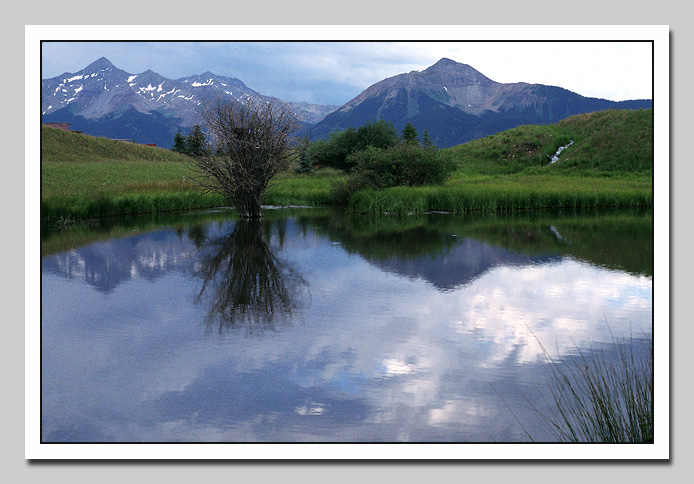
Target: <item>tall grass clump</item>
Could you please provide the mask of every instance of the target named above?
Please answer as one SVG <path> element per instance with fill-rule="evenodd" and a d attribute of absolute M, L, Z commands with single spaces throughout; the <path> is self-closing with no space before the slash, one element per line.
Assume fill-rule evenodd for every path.
<path fill-rule="evenodd" d="M 172 212 L 228 205 L 228 201 L 218 194 L 205 194 L 191 190 L 178 192 L 130 193 L 114 193 L 102 192 L 85 195 L 58 195 L 41 200 L 41 223 L 51 223 L 61 220 L 75 220 L 123 215 Z"/>
<path fill-rule="evenodd" d="M 399 213 L 433 211 L 465 212 L 482 210 L 497 211 L 508 211 L 551 208 L 556 209 L 586 209 L 616 207 L 653 207 L 652 189 L 649 183 L 640 181 L 626 182 L 622 180 L 541 176 L 516 176 L 498 178 L 458 179 L 439 186 L 407 187 L 397 187 L 380 190 L 368 189 L 349 193 L 349 210 L 355 213 L 371 213 L 375 210 L 388 211 L 384 207 L 400 207 Z"/>
<path fill-rule="evenodd" d="M 313 206 L 328 205 L 332 203 L 331 189 L 333 185 L 347 179 L 346 175 L 340 170 L 329 168 L 320 168 L 306 173 L 286 172 L 279 174 L 266 191 L 264 202 L 270 205 L 308 205 Z"/>
<path fill-rule="evenodd" d="M 398 214 L 421 213 L 428 210 L 428 206 L 426 192 L 419 190 L 412 190 L 407 187 L 394 187 L 387 190 L 364 190 L 354 193 L 349 201 L 349 210 L 354 213 L 381 214 Z"/>
<path fill-rule="evenodd" d="M 580 360 L 573 366 L 560 365 L 545 352 L 550 364 L 550 388 L 552 408 L 549 414 L 541 414 L 558 440 L 568 442 L 611 443 L 652 443 L 654 438 L 653 401 L 653 352 L 652 339 L 648 339 L 648 346 L 638 353 L 631 344 L 620 344 L 615 339 L 614 346 L 617 356 L 607 355 L 603 350 L 595 351 L 589 356 L 579 350 Z"/>

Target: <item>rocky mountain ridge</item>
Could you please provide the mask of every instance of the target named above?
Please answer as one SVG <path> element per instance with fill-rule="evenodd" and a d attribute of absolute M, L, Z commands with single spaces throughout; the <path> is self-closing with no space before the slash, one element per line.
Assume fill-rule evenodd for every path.
<path fill-rule="evenodd" d="M 385 79 L 373 85 L 313 126 L 312 134 L 319 138 L 337 130 L 354 127 L 382 118 L 393 123 L 399 131 L 409 122 L 421 133 L 426 128 L 435 144 L 441 147 L 452 146 L 524 124 L 544 124 L 553 123 L 572 115 L 610 109 L 635 109 L 652 107 L 651 100 L 641 100 L 617 102 L 602 99 L 585 97 L 559 87 L 520 82 L 516 83 L 501 83 L 493 81 L 468 65 L 444 58 L 423 71 L 414 71 Z"/>
<path fill-rule="evenodd" d="M 256 96 L 277 100 L 269 96 L 263 96 L 247 86 L 239 79 L 222 76 L 209 72 L 173 80 L 164 77 L 151 70 L 136 74 L 130 74 L 116 67 L 107 58 L 103 57 L 76 73 L 65 73 L 54 78 L 42 80 L 42 114 L 47 115 L 66 107 L 74 114 L 83 116 L 88 119 L 95 119 L 129 105 L 145 114 L 155 110 L 165 115 L 180 118 L 184 127 L 200 121 L 196 111 L 205 103 L 225 98 L 237 101 Z M 315 123 L 325 114 L 338 107 L 292 102 L 287 102 L 299 120 L 309 123 Z"/>
<path fill-rule="evenodd" d="M 524 124 L 544 124 L 553 123 L 572 115 L 610 109 L 636 109 L 653 107 L 651 99 L 618 102 L 586 97 L 559 87 L 525 83 L 500 83 L 492 80 L 468 65 L 443 58 L 423 71 L 413 71 L 388 78 L 372 85 L 341 107 L 294 102 L 286 103 L 304 125 L 301 134 L 309 134 L 314 139 L 326 138 L 332 132 L 350 127 L 356 127 L 382 118 L 394 124 L 399 131 L 409 122 L 422 134 L 426 128 L 432 141 L 439 147 L 452 146 Z M 73 129 L 97 136 L 133 139 L 142 143 L 152 143 L 169 148 L 177 129 L 185 130 L 201 122 L 200 111 L 203 106 L 224 99 L 239 101 L 258 96 L 271 100 L 278 99 L 261 95 L 244 84 L 241 80 L 207 72 L 174 80 L 166 78 L 150 70 L 137 74 L 130 74 L 116 67 L 107 59 L 102 57 L 77 73 L 67 73 L 42 81 L 42 113 L 44 122 L 67 122 L 73 124 Z"/>

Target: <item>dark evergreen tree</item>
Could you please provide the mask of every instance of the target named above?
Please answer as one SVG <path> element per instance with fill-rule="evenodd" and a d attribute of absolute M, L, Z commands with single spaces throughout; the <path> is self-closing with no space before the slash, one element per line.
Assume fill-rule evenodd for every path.
<path fill-rule="evenodd" d="M 183 135 L 180 128 L 174 136 L 174 143 L 172 149 L 172 151 L 184 154 L 187 154 L 188 150 L 187 146 L 186 139 Z"/>
<path fill-rule="evenodd" d="M 308 149 L 310 145 L 310 139 L 308 136 L 301 138 L 298 142 L 296 150 L 297 158 L 297 162 L 298 166 L 293 170 L 297 173 L 312 173 L 314 168 L 313 162 L 313 158 Z"/>
<path fill-rule="evenodd" d="M 207 137 L 199 125 L 195 125 L 191 133 L 186 140 L 187 152 L 192 156 L 204 156 L 209 154 L 209 149 Z"/>
<path fill-rule="evenodd" d="M 415 128 L 411 123 L 407 123 L 402 132 L 402 138 L 405 143 L 419 145 L 418 138 L 418 134 Z"/>
<path fill-rule="evenodd" d="M 431 139 L 429 134 L 428 129 L 425 128 L 423 135 L 422 144 L 425 149 L 428 149 L 433 148 L 433 143 Z"/>

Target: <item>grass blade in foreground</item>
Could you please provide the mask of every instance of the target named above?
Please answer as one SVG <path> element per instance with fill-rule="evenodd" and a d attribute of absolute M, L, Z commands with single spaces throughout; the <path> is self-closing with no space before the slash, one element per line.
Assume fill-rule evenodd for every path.
<path fill-rule="evenodd" d="M 543 347 L 544 352 L 550 366 L 550 380 L 549 387 L 552 397 L 551 405 L 555 418 L 538 411 L 560 441 L 569 442 L 613 443 L 653 443 L 653 349 L 651 338 L 645 348 L 634 349 L 633 341 L 613 341 L 613 346 L 616 350 L 616 356 L 607 354 L 604 350 L 591 351 L 592 357 L 579 350 L 579 363 L 572 366 L 559 365 Z"/>

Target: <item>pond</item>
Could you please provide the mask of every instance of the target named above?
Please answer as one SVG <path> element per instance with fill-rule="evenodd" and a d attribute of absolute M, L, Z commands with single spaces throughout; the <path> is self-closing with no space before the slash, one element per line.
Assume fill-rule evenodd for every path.
<path fill-rule="evenodd" d="M 190 213 L 103 220 L 94 226 L 80 225 L 62 230 L 42 229 L 41 332 L 41 426 L 43 442 L 500 442 L 551 441 L 557 439 L 539 412 L 548 413 L 548 358 L 568 368 L 592 352 L 647 351 L 643 342 L 652 339 L 653 212 L 634 211 L 485 213 L 462 215 L 432 213 L 399 217 L 359 217 L 324 208 L 267 209 L 261 222 L 241 222 L 233 210 L 223 209 Z"/>

